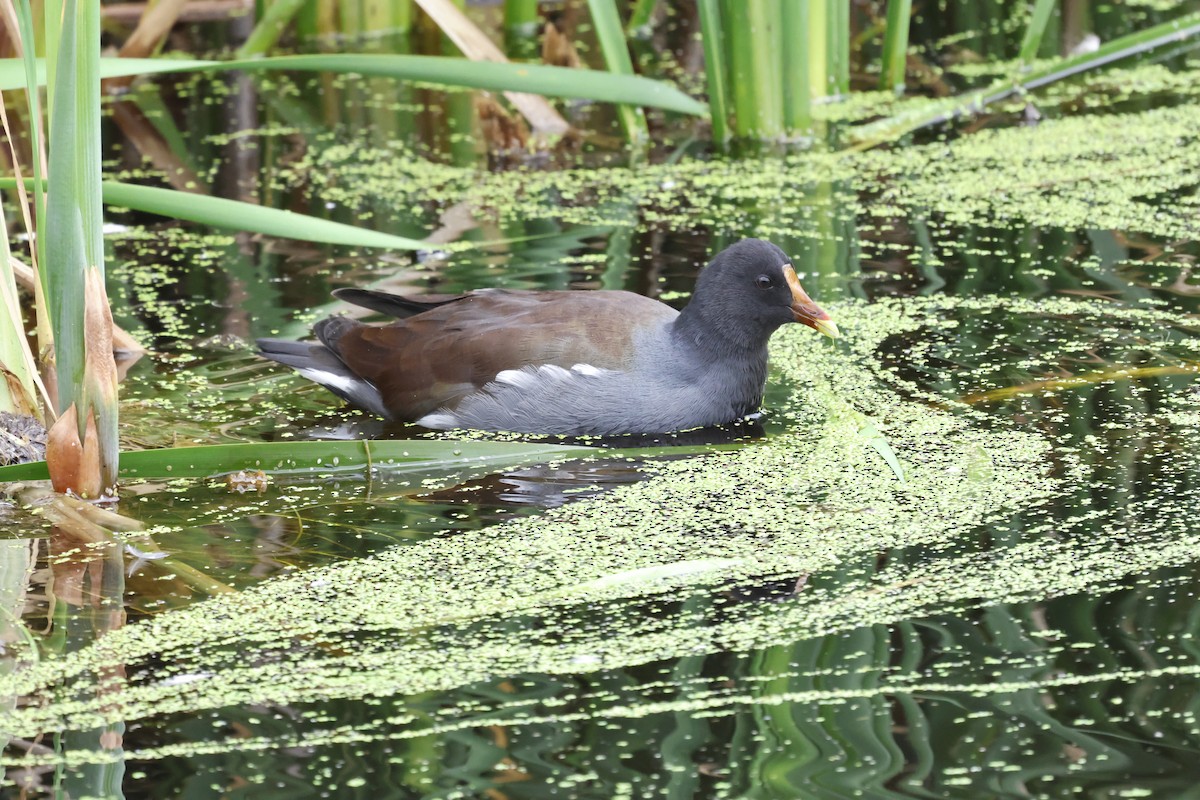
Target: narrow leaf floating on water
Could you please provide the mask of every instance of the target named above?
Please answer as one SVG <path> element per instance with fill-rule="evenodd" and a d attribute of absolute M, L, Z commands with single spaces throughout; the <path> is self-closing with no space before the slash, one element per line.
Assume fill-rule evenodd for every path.
<path fill-rule="evenodd" d="M 858 434 L 865 439 L 866 443 L 876 451 L 886 462 L 901 483 L 905 483 L 905 477 L 902 465 L 884 435 L 875 424 L 864 416 L 865 423 L 859 428 Z"/>
<path fill-rule="evenodd" d="M 885 461 L 901 483 L 906 483 L 904 470 L 894 451 L 883 433 L 868 415 L 856 409 L 845 399 L 827 389 L 821 393 L 831 418 L 848 427 L 852 426 L 857 436 L 863 439 L 864 443 L 876 451 Z"/>
<path fill-rule="evenodd" d="M 995 463 L 990 453 L 980 444 L 967 453 L 967 476 L 969 480 L 979 483 L 988 483 L 995 479 Z"/>
<path fill-rule="evenodd" d="M 425 440 L 360 441 L 263 442 L 132 451 L 122 454 L 120 476 L 126 478 L 205 477 L 252 469 L 273 473 L 308 473 L 359 472 L 369 468 L 393 472 L 414 472 L 433 468 L 502 467 L 552 460 L 576 458 L 597 453 L 596 448 L 515 442 Z M 0 482 L 47 479 L 45 461 L 0 467 Z"/>

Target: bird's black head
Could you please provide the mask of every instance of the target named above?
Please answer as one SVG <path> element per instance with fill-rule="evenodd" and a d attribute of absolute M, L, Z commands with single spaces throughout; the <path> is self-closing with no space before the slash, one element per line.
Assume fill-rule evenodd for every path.
<path fill-rule="evenodd" d="M 788 322 L 800 322 L 833 337 L 838 335 L 837 329 L 827 313 L 811 300 L 800 285 L 789 257 L 775 245 L 759 239 L 745 239 L 720 252 L 701 273 L 687 312 L 705 320 L 706 324 L 725 337 L 744 342 L 747 347 L 761 347 L 777 328 Z"/>

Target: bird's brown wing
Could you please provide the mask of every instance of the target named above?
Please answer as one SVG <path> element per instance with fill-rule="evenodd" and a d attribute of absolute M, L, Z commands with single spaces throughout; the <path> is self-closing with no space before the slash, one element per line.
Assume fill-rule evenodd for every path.
<path fill-rule="evenodd" d="M 677 313 L 659 302 L 631 293 L 618 291 L 574 292 L 513 292 L 495 290 L 475 293 L 385 326 L 358 326 L 341 334 L 334 345 L 337 355 L 354 373 L 376 385 L 394 419 L 413 420 L 444 407 L 450 407 L 493 380 L 499 372 L 550 363 L 568 369 L 580 363 L 607 370 L 627 370 L 632 360 L 632 335 L 638 327 L 661 324 Z"/>
<path fill-rule="evenodd" d="M 340 288 L 333 291 L 334 296 L 346 302 L 389 316 L 401 319 L 405 319 L 441 306 L 457 302 L 469 298 L 471 294 L 455 295 L 422 295 L 414 297 L 408 297 L 377 290 L 354 288 Z"/>

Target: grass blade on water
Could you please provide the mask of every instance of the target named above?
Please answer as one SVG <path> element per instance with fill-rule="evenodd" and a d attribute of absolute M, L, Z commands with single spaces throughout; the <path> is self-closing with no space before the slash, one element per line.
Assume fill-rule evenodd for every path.
<path fill-rule="evenodd" d="M 595 448 L 516 442 L 426 440 L 263 442 L 132 451 L 122 454 L 120 475 L 125 478 L 207 477 L 245 470 L 261 470 L 268 473 L 319 474 L 369 471 L 375 469 L 391 472 L 411 472 L 437 468 L 501 468 L 515 465 L 574 458 L 603 453 Z M 47 478 L 45 461 L 0 467 L 0 482 L 39 480 Z"/>
<path fill-rule="evenodd" d="M 863 421 L 858 429 L 858 433 L 870 447 L 876 451 L 884 460 L 895 475 L 899 482 L 905 483 L 905 473 L 900 462 L 883 433 L 871 420 L 863 415 Z"/>

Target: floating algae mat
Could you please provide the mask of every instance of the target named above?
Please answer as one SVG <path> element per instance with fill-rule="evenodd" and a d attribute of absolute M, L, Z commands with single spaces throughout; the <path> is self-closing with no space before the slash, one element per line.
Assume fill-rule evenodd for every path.
<path fill-rule="evenodd" d="M 1196 744 L 1200 621 L 1192 606 L 1200 541 L 1200 400 L 1193 387 L 1200 343 L 1193 319 L 1151 309 L 1116 309 L 1102 301 L 938 298 L 844 304 L 834 312 L 849 335 L 832 347 L 801 330 L 782 330 L 773 343 L 773 365 L 795 390 L 773 414 L 786 420 L 786 432 L 731 452 L 639 465 L 648 478 L 533 516 L 474 528 L 447 525 L 400 544 L 274 576 L 246 588 L 120 625 L 75 651 L 9 662 L 0 695 L 20 698 L 0 715 L 6 735 L 31 742 L 55 729 L 73 732 L 4 762 L 9 776 L 55 768 L 95 795 L 105 779 L 166 794 L 248 796 L 289 787 L 340 797 L 387 791 L 398 797 L 799 797 L 822 785 L 827 795 L 1059 796 L 1086 789 L 1191 788 L 1189 750 Z M 871 442 L 880 431 L 902 467 L 903 482 Z M 159 546 L 172 550 L 172 527 L 155 530 Z M 100 609 L 75 621 L 99 629 Z M 357 503 L 366 493 L 344 490 L 339 502 Z"/>
<path fill-rule="evenodd" d="M 1030 224 L 1047 228 L 1132 230 L 1164 237 L 1194 237 L 1198 230 L 1195 189 L 1200 163 L 1200 104 L 1191 102 L 1158 108 L 1048 119 L 1033 127 L 986 129 L 952 141 L 862 152 L 813 150 L 762 159 L 754 169 L 734 159 L 682 158 L 665 163 L 597 169 L 484 171 L 429 161 L 400 149 L 355 141 L 330 144 L 268 176 L 271 189 L 369 214 L 382 197 L 393 207 L 418 211 L 433 203 L 444 209 L 462 203 L 480 218 L 515 224 L 525 220 L 553 220 L 577 226 L 624 227 L 647 225 L 676 230 L 704 229 L 735 236 L 750 228 L 766 239 L 818 239 L 825 218 L 856 219 L 861 226 L 875 219 L 886 225 L 905 215 L 936 219 L 936 224 L 995 226 Z"/>

